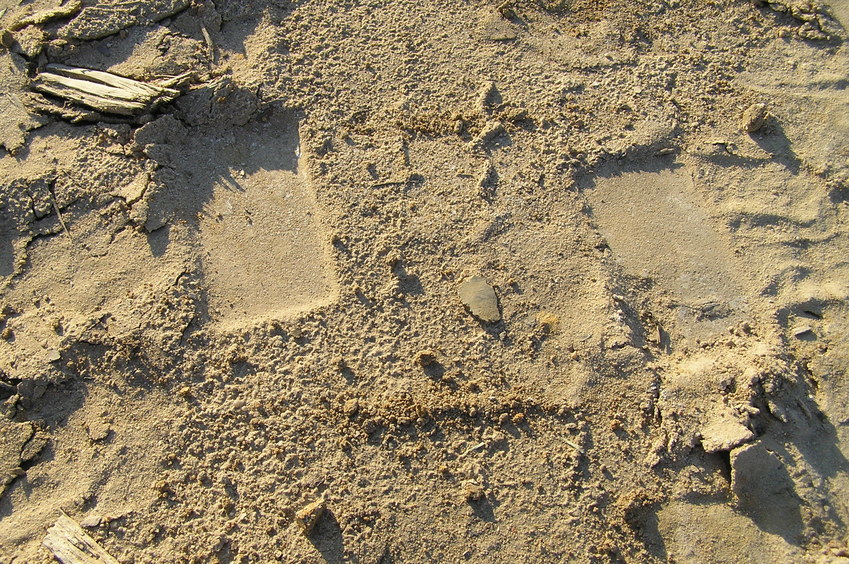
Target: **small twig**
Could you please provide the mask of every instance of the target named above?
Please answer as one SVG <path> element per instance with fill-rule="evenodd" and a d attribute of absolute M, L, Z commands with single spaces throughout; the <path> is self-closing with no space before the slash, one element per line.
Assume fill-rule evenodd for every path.
<path fill-rule="evenodd" d="M 64 231 L 72 243 L 74 241 L 69 229 L 66 224 L 59 208 L 55 195 L 55 190 L 52 183 L 50 187 L 51 202 L 54 209 L 57 215 L 59 221 Z"/>
<path fill-rule="evenodd" d="M 484 447 L 486 443 L 482 442 L 478 444 L 470 447 L 460 455 L 463 457 L 474 451 L 478 450 Z"/>
<path fill-rule="evenodd" d="M 215 62 L 215 47 L 211 37 L 208 31 L 205 26 L 201 24 L 200 28 L 208 48 L 209 53 L 209 57 L 212 62 Z"/>
<path fill-rule="evenodd" d="M 564 442 L 569 446 L 575 449 L 579 454 L 583 454 L 584 450 L 578 445 L 570 440 L 564 439 Z"/>

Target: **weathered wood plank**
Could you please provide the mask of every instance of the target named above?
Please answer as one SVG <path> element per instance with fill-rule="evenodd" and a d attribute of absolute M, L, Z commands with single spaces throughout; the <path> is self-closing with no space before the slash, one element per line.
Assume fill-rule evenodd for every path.
<path fill-rule="evenodd" d="M 173 100 L 180 95 L 180 91 L 172 88 L 142 82 L 102 71 L 52 64 L 46 66 L 44 71 L 38 74 L 31 85 L 34 90 L 92 108 L 100 112 L 129 116 L 142 114 L 150 111 L 159 104 Z"/>
<path fill-rule="evenodd" d="M 43 541 L 44 546 L 51 550 L 55 558 L 64 564 L 119 564 L 117 560 L 110 555 L 88 535 L 76 521 L 63 514 L 49 530 L 47 535 Z"/>

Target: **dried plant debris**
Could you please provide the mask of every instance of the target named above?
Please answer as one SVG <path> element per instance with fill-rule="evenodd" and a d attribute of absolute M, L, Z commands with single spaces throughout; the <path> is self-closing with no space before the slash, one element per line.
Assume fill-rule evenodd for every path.
<path fill-rule="evenodd" d="M 33 81 L 32 87 L 37 91 L 64 99 L 104 113 L 130 116 L 148 113 L 161 103 L 172 101 L 181 94 L 179 90 L 138 81 L 101 71 L 50 64 Z"/>

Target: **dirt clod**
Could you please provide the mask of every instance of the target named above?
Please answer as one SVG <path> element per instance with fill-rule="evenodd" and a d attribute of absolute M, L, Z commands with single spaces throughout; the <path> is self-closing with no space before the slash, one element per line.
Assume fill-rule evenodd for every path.
<path fill-rule="evenodd" d="M 748 133 L 754 133 L 760 130 L 766 125 L 769 115 L 766 103 L 755 103 L 748 107 L 743 113 L 741 119 L 741 127 L 743 132 Z"/>
<path fill-rule="evenodd" d="M 326 510 L 327 506 L 326 500 L 320 499 L 307 505 L 298 511 L 295 516 L 295 520 L 302 531 L 304 535 L 310 536 Z"/>

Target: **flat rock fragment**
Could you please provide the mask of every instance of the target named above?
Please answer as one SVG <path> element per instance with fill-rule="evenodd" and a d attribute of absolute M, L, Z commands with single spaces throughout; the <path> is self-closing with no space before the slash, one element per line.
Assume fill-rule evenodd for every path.
<path fill-rule="evenodd" d="M 458 289 L 459 296 L 462 302 L 470 311 L 474 316 L 482 321 L 494 323 L 500 321 L 502 317 L 498 305 L 497 297 L 493 288 L 486 279 L 480 276 L 472 276 L 463 282 Z"/>

